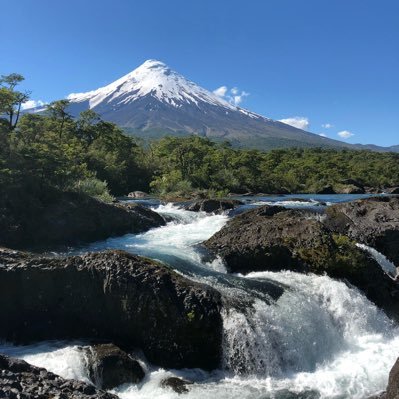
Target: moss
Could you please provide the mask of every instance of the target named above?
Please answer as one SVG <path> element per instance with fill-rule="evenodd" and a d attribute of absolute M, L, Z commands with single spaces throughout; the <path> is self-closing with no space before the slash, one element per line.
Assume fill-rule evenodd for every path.
<path fill-rule="evenodd" d="M 193 322 L 195 318 L 195 314 L 194 311 L 191 311 L 187 313 L 187 318 L 189 322 Z"/>
<path fill-rule="evenodd" d="M 322 270 L 326 269 L 327 263 L 327 259 L 331 258 L 331 253 L 330 248 L 326 245 L 319 245 L 321 246 L 306 248 L 299 248 L 297 251 L 297 256 L 305 263 L 311 267 L 311 271 L 316 273 Z"/>

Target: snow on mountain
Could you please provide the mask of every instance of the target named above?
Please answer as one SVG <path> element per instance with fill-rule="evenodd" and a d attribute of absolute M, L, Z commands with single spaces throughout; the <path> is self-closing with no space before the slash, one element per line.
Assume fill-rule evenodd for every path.
<path fill-rule="evenodd" d="M 119 105 L 126 105 L 148 95 L 177 108 L 182 107 L 183 103 L 192 104 L 201 107 L 201 103 L 205 103 L 225 108 L 227 110 L 238 111 L 255 118 L 261 118 L 261 116 L 233 105 L 223 99 L 215 94 L 199 86 L 171 69 L 161 61 L 155 60 L 147 60 L 140 66 L 131 72 L 110 84 L 96 90 L 84 93 L 72 93 L 67 98 L 72 102 L 80 102 L 89 101 L 90 108 L 94 108 L 104 102 Z"/>

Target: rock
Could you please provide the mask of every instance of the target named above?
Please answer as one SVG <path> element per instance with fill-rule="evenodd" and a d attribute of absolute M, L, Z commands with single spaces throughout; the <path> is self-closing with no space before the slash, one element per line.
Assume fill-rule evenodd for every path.
<path fill-rule="evenodd" d="M 344 185 L 352 185 L 357 187 L 362 188 L 364 189 L 364 185 L 359 181 L 354 179 L 349 178 L 349 179 L 340 180 L 342 181 L 340 183 Z"/>
<path fill-rule="evenodd" d="M 348 184 L 344 185 L 337 185 L 337 187 L 335 189 L 336 193 L 339 194 L 364 194 L 365 192 L 364 188 L 351 184 Z"/>
<path fill-rule="evenodd" d="M 142 191 L 133 191 L 135 192 L 130 192 L 128 195 L 129 198 L 140 199 L 149 197 L 150 196 L 146 193 Z"/>
<path fill-rule="evenodd" d="M 89 375 L 92 382 L 100 389 L 111 389 L 125 383 L 138 383 L 144 378 L 145 374 L 138 361 L 129 355 L 114 344 L 100 344 L 84 348 L 88 362 Z"/>
<path fill-rule="evenodd" d="M 163 226 L 167 223 L 164 218 L 156 212 L 148 208 L 143 206 L 136 203 L 120 203 L 115 206 L 128 212 L 131 218 L 135 220 L 134 229 L 137 231 L 133 231 L 134 233 L 138 232 L 142 232 L 146 231 L 151 228 Z"/>
<path fill-rule="evenodd" d="M 164 379 L 161 383 L 161 387 L 166 388 L 170 388 L 177 393 L 180 394 L 189 392 L 189 388 L 188 390 L 187 386 L 188 385 L 194 384 L 190 381 L 189 381 L 176 377 L 171 377 Z"/>
<path fill-rule="evenodd" d="M 336 194 L 335 190 L 333 189 L 332 185 L 328 185 L 324 187 L 320 190 L 315 193 L 317 194 Z"/>
<path fill-rule="evenodd" d="M 367 254 L 356 246 L 356 242 L 344 235 L 331 232 L 320 220 L 320 216 L 301 210 L 290 210 L 276 206 L 264 206 L 246 212 L 229 221 L 226 226 L 204 243 L 207 248 L 223 259 L 229 271 L 233 272 L 248 273 L 254 271 L 268 271 L 291 270 L 299 272 L 310 272 L 318 274 L 326 273 L 331 277 L 345 280 L 362 290 L 369 299 L 382 308 L 391 316 L 399 319 L 399 292 L 397 283 L 384 273 L 378 263 Z"/>
<path fill-rule="evenodd" d="M 388 188 L 384 191 L 386 191 L 386 193 L 391 194 L 399 194 L 399 187 L 390 187 L 392 188 Z"/>
<path fill-rule="evenodd" d="M 399 198 L 395 197 L 374 197 L 340 204 L 336 204 L 326 209 L 327 218 L 325 224 L 336 233 L 348 235 L 352 239 L 375 248 L 386 256 L 399 267 Z"/>
<path fill-rule="evenodd" d="M 223 213 L 224 211 L 233 209 L 238 206 L 243 204 L 243 202 L 236 200 L 224 200 L 207 199 L 203 200 L 196 201 L 185 206 L 186 211 L 187 210 L 196 212 L 203 211 L 207 213 Z"/>
<path fill-rule="evenodd" d="M 221 298 L 218 292 L 206 285 L 192 282 L 159 263 L 121 251 L 109 251 L 69 257 L 42 257 L 20 252 L 1 249 L 0 254 L 0 338 L 15 343 L 23 343 L 51 339 L 75 339 L 86 338 L 112 342 L 126 350 L 140 348 L 150 362 L 167 368 L 194 368 L 213 369 L 219 366 L 221 355 L 222 339 Z"/>
<path fill-rule="evenodd" d="M 39 247 L 46 248 L 62 245 L 71 245 L 104 239 L 113 236 L 129 233 L 139 233 L 164 224 L 163 219 L 156 213 L 139 205 L 134 209 L 128 209 L 120 204 L 115 205 L 103 203 L 83 194 L 71 192 L 62 192 L 49 187 L 41 197 L 17 198 L 17 196 L 10 198 L 0 197 L 0 245 L 22 249 Z"/>
<path fill-rule="evenodd" d="M 395 363 L 390 372 L 389 376 L 388 385 L 386 391 L 369 399 L 399 399 L 399 358 L 398 358 Z"/>
<path fill-rule="evenodd" d="M 376 187 L 370 187 L 366 186 L 365 188 L 364 186 L 365 192 L 365 193 L 370 194 L 380 194 L 384 191 L 380 188 Z"/>
<path fill-rule="evenodd" d="M 97 389 L 91 385 L 86 383 L 74 380 L 66 380 L 44 369 L 33 366 L 22 360 L 16 359 L 0 354 L 0 397 L 5 398 L 19 398 L 30 399 L 37 398 L 41 399 L 54 398 L 65 399 L 69 398 L 78 399 L 117 399 L 117 396 Z"/>

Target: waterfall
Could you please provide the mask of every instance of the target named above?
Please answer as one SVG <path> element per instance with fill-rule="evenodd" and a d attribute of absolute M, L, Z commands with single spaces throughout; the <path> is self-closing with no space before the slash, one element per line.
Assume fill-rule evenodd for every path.
<path fill-rule="evenodd" d="M 374 248 L 371 247 L 364 244 L 357 243 L 356 246 L 367 252 L 374 258 L 384 271 L 387 274 L 392 278 L 395 279 L 397 276 L 397 269 L 395 265 L 384 255 L 378 251 Z"/>
<path fill-rule="evenodd" d="M 221 259 L 205 259 L 198 245 L 222 228 L 228 220 L 227 215 L 212 215 L 190 212 L 170 204 L 158 206 L 155 210 L 169 218 L 167 225 L 136 235 L 129 234 L 88 245 L 83 251 L 102 250 L 108 248 L 122 249 L 169 263 L 179 272 L 191 279 L 209 284 L 222 293 L 225 305 L 222 314 L 224 331 L 222 368 L 210 373 L 200 370 L 166 370 L 147 364 L 148 374 L 140 385 L 124 385 L 114 391 L 123 399 L 180 398 L 178 394 L 161 387 L 161 380 L 170 376 L 182 377 L 195 382 L 185 396 L 188 399 L 227 398 L 236 399 L 286 399 L 290 398 L 329 399 L 364 399 L 386 387 L 389 371 L 399 354 L 399 331 L 396 325 L 358 290 L 325 276 L 288 272 L 255 272 L 245 276 L 226 274 Z M 0 351 L 16 356 L 68 378 L 88 380 L 84 357 L 77 343 L 48 342 L 25 347 L 2 345 Z M 378 258 L 381 266 L 388 272 L 393 273 L 393 265 L 371 248 L 358 245 Z M 269 294 L 271 286 L 279 287 L 283 294 L 274 296 Z"/>

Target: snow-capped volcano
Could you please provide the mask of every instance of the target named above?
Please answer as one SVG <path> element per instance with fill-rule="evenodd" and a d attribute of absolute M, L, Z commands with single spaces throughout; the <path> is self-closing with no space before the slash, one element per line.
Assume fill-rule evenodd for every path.
<path fill-rule="evenodd" d="M 267 149 L 276 147 L 299 146 L 330 146 L 337 147 L 350 145 L 301 130 L 280 122 L 269 119 L 236 106 L 180 75 L 162 62 L 155 60 L 148 60 L 136 69 L 110 84 L 95 90 L 84 93 L 72 93 L 67 97 L 71 101 L 70 112 L 76 116 L 82 111 L 89 108 L 99 113 L 102 118 L 117 124 L 134 134 L 148 139 L 168 134 L 196 134 L 218 140 L 228 140 L 234 145 Z"/>
<path fill-rule="evenodd" d="M 72 93 L 67 98 L 73 102 L 79 102 L 88 101 L 91 109 L 103 102 L 125 105 L 132 103 L 142 97 L 149 96 L 174 107 L 180 107 L 185 104 L 194 104 L 198 106 L 202 103 L 205 103 L 225 108 L 228 110 L 238 110 L 246 114 L 252 114 L 255 118 L 259 116 L 234 106 L 215 94 L 201 87 L 172 70 L 168 66 L 162 62 L 157 60 L 147 60 L 139 67 L 121 78 L 106 86 L 93 91 L 82 93 Z"/>

